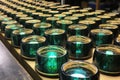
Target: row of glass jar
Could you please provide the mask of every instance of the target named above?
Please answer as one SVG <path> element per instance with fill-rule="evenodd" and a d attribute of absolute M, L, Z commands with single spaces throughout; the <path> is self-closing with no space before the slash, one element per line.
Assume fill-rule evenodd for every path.
<path fill-rule="evenodd" d="M 57 56 L 61 57 L 63 57 L 64 56 L 59 56 L 62 54 L 66 56 L 68 55 L 66 52 L 65 54 L 66 50 L 65 49 L 58 46 L 56 46 L 50 45 L 52 46 L 47 46 L 41 47 L 37 52 L 37 56 L 40 58 L 37 58 L 36 63 L 36 70 L 42 74 L 50 76 L 53 76 L 58 75 L 58 71 L 56 70 L 60 70 L 60 68 L 62 64 L 65 63 L 64 65 L 62 66 L 61 71 L 62 71 L 60 75 L 60 79 L 63 80 L 74 78 L 76 79 L 80 78 L 84 78 L 85 79 L 89 77 L 89 78 L 98 80 L 99 78 L 99 74 L 98 69 L 94 66 L 90 64 L 85 62 L 75 61 L 66 62 L 69 60 L 68 59 L 68 57 L 64 57 L 64 59 L 62 58 L 62 61 L 61 60 L 57 58 Z M 99 59 L 97 53 L 94 54 L 97 55 L 94 59 L 94 62 L 97 66 L 102 72 L 114 74 L 115 73 L 119 73 L 119 69 L 119 65 L 117 65 L 118 68 L 115 70 L 116 64 L 120 64 L 119 63 L 119 56 L 119 47 L 108 45 L 104 45 L 106 46 L 100 46 L 100 50 L 99 48 L 95 51 L 103 50 L 100 54 L 104 52 L 105 55 L 110 56 L 109 58 L 108 56 L 106 61 L 106 56 L 102 59 L 103 56 Z M 81 46 L 79 45 L 85 42 L 89 42 L 91 40 L 83 36 L 71 36 L 71 38 L 67 40 L 74 43 L 76 43 L 76 45 L 75 46 L 80 49 Z M 27 39 L 21 41 L 28 41 L 28 45 L 29 43 L 32 44 L 37 43 L 35 38 L 37 38 L 32 36 L 28 37 L 27 38 Z M 42 37 L 38 40 L 43 41 L 45 40 L 45 37 Z M 111 58 L 111 57 L 112 56 L 116 55 L 116 53 L 118 58 Z M 33 32 L 30 29 L 26 31 L 26 33 Z M 22 56 L 26 57 L 26 54 L 28 58 L 28 54 L 25 53 L 25 55 L 22 54 Z M 34 49 L 34 45 L 30 50 L 34 52 L 33 49 Z M 75 52 L 81 52 L 80 50 L 76 50 Z M 24 32 L 20 34 L 22 35 L 26 34 Z M 74 40 L 75 39 L 79 42 L 74 42 Z M 74 50 L 74 47 L 70 49 L 70 50 Z M 118 63 L 115 64 L 116 60 L 118 62 Z M 100 63 L 105 62 L 103 65 Z M 63 61 L 64 62 L 61 64 L 59 62 L 62 62 Z M 81 65 L 76 65 L 76 64 L 80 64 Z M 52 35 L 56 35 L 56 33 Z M 98 35 L 102 35 L 104 34 L 100 34 Z M 23 49 L 27 49 L 26 47 Z M 101 59 L 103 60 L 100 61 L 100 59 Z M 59 35 L 58 32 L 57 35 Z M 84 49 L 85 51 L 87 50 L 85 49 Z M 94 69 L 94 71 L 91 70 Z M 63 31 L 65 32 L 64 29 Z M 62 32 L 61 30 L 60 33 Z M 89 68 L 87 67 L 90 66 Z M 57 31 L 56 29 L 55 31 Z M 97 31 L 99 31 L 98 29 Z M 102 40 L 101 38 L 100 40 Z M 30 41 L 31 39 L 31 43 Z M 79 41 L 80 39 L 80 43 Z M 16 40 L 15 42 L 17 42 Z M 69 51 L 67 52 L 69 53 Z M 59 68 L 58 66 L 59 64 Z M 104 69 L 103 67 L 104 65 Z M 64 73 L 65 71 L 65 75 Z M 96 33 L 96 30 L 95 31 Z M 83 42 L 82 41 L 83 39 Z"/>

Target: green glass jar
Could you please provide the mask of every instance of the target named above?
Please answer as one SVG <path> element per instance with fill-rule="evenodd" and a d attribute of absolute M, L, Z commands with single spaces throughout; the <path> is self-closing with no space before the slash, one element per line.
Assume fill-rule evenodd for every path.
<path fill-rule="evenodd" d="M 59 14 L 59 11 L 55 11 L 51 10 L 52 11 L 47 12 L 53 16 L 56 14 Z"/>
<path fill-rule="evenodd" d="M 80 9 L 80 6 L 71 6 L 71 9 Z"/>
<path fill-rule="evenodd" d="M 53 28 L 54 29 L 49 29 L 45 31 L 45 36 L 47 40 L 46 40 L 48 45 L 57 45 L 61 46 L 66 47 L 66 42 L 67 36 L 65 30 L 61 29 Z"/>
<path fill-rule="evenodd" d="M 101 24 L 100 23 L 99 28 L 103 29 L 107 29 L 112 31 L 114 36 L 115 39 L 118 35 L 119 33 L 119 27 L 115 25 L 109 24 Z"/>
<path fill-rule="evenodd" d="M 61 19 L 57 18 L 58 17 L 48 17 L 46 20 L 46 22 L 50 23 L 52 26 L 52 28 L 56 28 L 57 27 L 57 23 L 56 22 Z"/>
<path fill-rule="evenodd" d="M 4 32 L 5 31 L 5 27 L 8 25 L 12 24 L 16 24 L 18 22 L 14 20 L 10 20 L 8 21 L 2 21 L 1 26 L 1 31 Z"/>
<path fill-rule="evenodd" d="M 63 19 L 68 20 L 69 20 L 73 22 L 73 24 L 77 24 L 79 20 L 79 18 L 74 16 L 68 16 Z"/>
<path fill-rule="evenodd" d="M 97 12 L 101 13 L 101 15 L 105 14 L 107 12 L 104 10 L 95 10 L 95 12 Z"/>
<path fill-rule="evenodd" d="M 45 14 L 48 14 L 50 10 L 51 12 L 51 9 L 44 9 L 41 11 Z"/>
<path fill-rule="evenodd" d="M 69 20 L 61 20 L 57 21 L 57 27 L 66 31 L 67 33 L 68 27 L 69 26 L 72 24 L 73 24 L 73 22 Z"/>
<path fill-rule="evenodd" d="M 95 23 L 97 27 L 98 29 L 98 27 L 102 22 L 103 21 L 99 18 L 95 17 L 89 17 L 91 18 L 86 18 L 86 20 L 93 21 L 95 21 Z"/>
<path fill-rule="evenodd" d="M 104 14 L 104 15 L 110 16 L 112 19 L 117 18 L 117 13 L 113 12 L 108 13 Z"/>
<path fill-rule="evenodd" d="M 21 17 L 18 22 L 23 25 L 25 26 L 25 22 L 28 20 L 33 20 L 33 17 Z"/>
<path fill-rule="evenodd" d="M 97 28 L 95 21 L 90 20 L 92 21 L 88 20 L 81 20 L 80 19 L 79 24 L 83 24 L 87 26 L 88 26 L 88 28 L 89 30 Z"/>
<path fill-rule="evenodd" d="M 63 64 L 68 61 L 68 55 L 67 50 L 62 47 L 54 45 L 48 45 L 50 46 L 45 46 L 40 48 L 37 50 L 36 65 L 36 70 L 41 74 L 45 76 L 51 77 L 55 76 L 54 77 L 59 75 L 59 72 L 62 65 Z"/>
<path fill-rule="evenodd" d="M 40 20 L 34 19 L 32 20 L 28 20 L 25 22 L 25 26 L 23 27 L 27 28 L 32 29 L 34 24 L 42 22 Z"/>
<path fill-rule="evenodd" d="M 30 15 L 35 19 L 39 19 L 39 15 L 44 14 L 41 12 L 35 12 Z"/>
<path fill-rule="evenodd" d="M 77 35 L 79 35 L 88 36 L 89 30 L 88 32 L 88 27 L 86 25 L 80 24 L 73 24 L 75 25 L 70 25 L 68 28 L 68 33 L 67 31 L 68 36 Z"/>
<path fill-rule="evenodd" d="M 43 22 L 39 23 L 37 23 L 33 25 L 33 29 L 36 35 L 45 36 L 45 33 L 44 32 L 48 29 L 52 28 L 51 24 Z"/>
<path fill-rule="evenodd" d="M 57 9 L 60 13 L 68 11 L 65 9 L 67 8 L 57 8 Z"/>
<path fill-rule="evenodd" d="M 42 10 L 46 9 L 42 7 L 37 7 L 36 10 L 36 12 L 42 12 Z"/>
<path fill-rule="evenodd" d="M 85 15 L 83 14 L 78 13 L 76 14 L 71 15 L 74 17 L 78 17 L 80 21 L 81 20 L 84 20 L 85 19 Z"/>
<path fill-rule="evenodd" d="M 61 68 L 60 75 L 60 79 L 58 80 L 100 80 L 100 76 L 99 71 L 95 65 L 84 61 L 73 60 L 75 61 L 69 61 L 63 64 Z"/>
<path fill-rule="evenodd" d="M 72 12 L 62 12 L 61 14 L 68 16 L 72 16 Z"/>
<path fill-rule="evenodd" d="M 95 17 L 94 14 L 95 13 L 90 12 L 92 13 L 88 12 L 86 13 L 81 13 L 84 14 L 86 18 Z"/>
<path fill-rule="evenodd" d="M 86 9 L 80 9 L 80 13 L 85 13 L 90 12 Z"/>
<path fill-rule="evenodd" d="M 95 46 L 98 46 L 102 44 L 112 44 L 113 39 L 113 35 L 112 31 L 103 29 L 92 29 L 90 32 L 89 36 L 92 40 L 95 48 Z"/>
<path fill-rule="evenodd" d="M 101 45 L 96 47 L 94 52 L 93 63 L 98 67 L 100 72 L 111 75 L 115 75 L 120 74 L 120 47 L 115 45 L 109 44 L 105 44 L 107 45 Z"/>
<path fill-rule="evenodd" d="M 62 20 L 62 18 L 63 20 L 66 15 L 62 14 L 56 14 L 53 16 Z"/>
<path fill-rule="evenodd" d="M 18 21 L 20 21 L 18 20 L 22 17 L 27 17 L 28 15 L 23 14 L 25 15 L 21 14 L 17 14 L 15 20 Z"/>
<path fill-rule="evenodd" d="M 5 28 L 5 38 L 10 39 L 11 39 L 11 37 L 12 31 L 22 28 L 23 26 L 19 24 L 9 24 L 11 25 L 7 25 Z"/>
<path fill-rule="evenodd" d="M 21 42 L 22 38 L 26 37 L 33 34 L 33 30 L 31 29 L 21 28 L 17 30 L 15 30 L 13 31 L 11 37 L 12 42 L 11 43 L 14 47 L 18 47 L 19 49 Z"/>
<path fill-rule="evenodd" d="M 57 10 L 57 7 L 55 6 L 51 6 L 50 9 L 53 10 Z"/>
<path fill-rule="evenodd" d="M 45 46 L 46 42 L 46 38 L 42 36 L 35 35 L 32 35 L 22 38 L 20 48 L 21 52 L 21 56 L 26 59 L 34 60 L 36 56 L 37 51 L 40 47 Z"/>
<path fill-rule="evenodd" d="M 92 55 L 92 49 L 93 45 L 92 44 L 92 40 L 89 38 L 84 36 L 78 35 L 74 36 L 72 36 L 68 37 L 67 42 L 67 48 L 69 56 L 69 58 L 74 59 L 87 59 L 91 57 Z"/>
<path fill-rule="evenodd" d="M 101 18 L 102 22 L 102 24 L 106 23 L 106 21 L 111 19 L 111 17 L 107 15 L 100 15 L 96 17 Z"/>
<path fill-rule="evenodd" d="M 46 20 L 47 18 L 53 16 L 50 14 L 40 14 L 39 17 L 41 21 L 42 22 L 46 22 Z"/>

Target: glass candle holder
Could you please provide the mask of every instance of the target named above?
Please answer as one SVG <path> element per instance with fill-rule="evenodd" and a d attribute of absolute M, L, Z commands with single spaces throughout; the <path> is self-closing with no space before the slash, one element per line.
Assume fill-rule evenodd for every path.
<path fill-rule="evenodd" d="M 62 47 L 53 45 L 48 45 L 50 46 L 45 46 L 40 48 L 37 50 L 36 65 L 36 69 L 40 74 L 51 77 L 52 76 L 58 76 L 59 74 L 60 69 L 62 65 L 63 64 L 68 61 L 68 55 L 66 50 Z"/>
<path fill-rule="evenodd" d="M 119 27 L 119 33 L 120 31 L 120 24 L 119 20 L 109 20 L 105 23 L 109 24 L 116 25 Z"/>
<path fill-rule="evenodd" d="M 92 49 L 93 45 L 92 44 L 92 40 L 89 38 L 84 36 L 76 35 L 77 36 L 72 36 L 68 37 L 67 42 L 67 48 L 69 55 L 70 58 L 73 59 L 87 59 L 91 57 L 92 55 Z"/>
<path fill-rule="evenodd" d="M 25 22 L 29 20 L 33 20 L 33 17 L 21 17 L 18 22 L 23 25 L 25 26 Z"/>
<path fill-rule="evenodd" d="M 97 28 L 95 21 L 90 20 L 92 21 L 88 20 L 83 20 L 79 21 L 79 24 L 83 24 L 87 26 L 88 26 L 88 28 L 89 30 Z"/>
<path fill-rule="evenodd" d="M 62 20 L 62 18 L 63 20 L 66 15 L 62 14 L 56 14 L 53 16 Z"/>
<path fill-rule="evenodd" d="M 55 14 L 59 14 L 59 11 L 55 11 L 51 10 L 50 12 L 49 10 L 49 15 L 50 13 L 53 17 Z"/>
<path fill-rule="evenodd" d="M 57 27 L 66 31 L 67 33 L 68 27 L 69 26 L 72 24 L 73 24 L 73 22 L 69 20 L 61 20 L 57 21 Z"/>
<path fill-rule="evenodd" d="M 55 45 L 64 46 L 65 48 L 66 44 L 66 42 L 65 44 L 67 37 L 65 30 L 55 28 L 53 29 L 49 29 L 45 31 L 45 36 L 47 40 L 47 44 L 50 45 Z"/>
<path fill-rule="evenodd" d="M 42 22 L 46 22 L 46 20 L 47 18 L 53 16 L 50 14 L 41 14 L 40 13 L 39 18 L 41 21 Z"/>
<path fill-rule="evenodd" d="M 46 20 L 46 22 L 50 23 L 52 26 L 52 28 L 56 28 L 57 27 L 57 23 L 56 22 L 61 19 L 57 18 L 58 17 L 48 17 Z"/>
<path fill-rule="evenodd" d="M 38 48 L 39 48 L 43 46 L 45 46 L 46 42 L 46 38 L 42 36 L 35 35 L 32 35 L 22 38 L 21 45 L 20 46 L 22 58 L 23 57 L 26 59 L 31 59 L 32 60 L 33 59 L 34 61 Z"/>
<path fill-rule="evenodd" d="M 18 23 L 16 22 L 18 21 L 12 20 L 8 21 L 3 21 L 1 24 L 1 31 L 4 32 L 7 25 L 14 24 Z"/>
<path fill-rule="evenodd" d="M 89 17 L 91 18 L 86 18 L 86 20 L 95 21 L 95 23 L 97 27 L 98 29 L 98 27 L 102 22 L 103 21 L 99 18 L 95 17 Z"/>
<path fill-rule="evenodd" d="M 94 47 L 97 46 L 101 45 L 102 44 L 112 44 L 113 39 L 113 35 L 112 31 L 103 29 L 92 29 L 90 32 L 89 37 L 92 39 Z"/>
<path fill-rule="evenodd" d="M 25 28 L 27 28 L 32 29 L 34 24 L 42 22 L 40 20 L 34 19 L 33 20 L 29 20 L 25 22 Z"/>
<path fill-rule="evenodd" d="M 119 33 L 119 27 L 117 25 L 107 24 L 101 24 L 100 23 L 99 28 L 104 29 L 111 30 L 113 33 L 115 39 L 118 35 Z"/>
<path fill-rule="evenodd" d="M 100 80 L 99 77 L 100 79 L 99 72 L 99 71 L 96 66 L 90 63 L 82 61 L 75 60 L 73 61 L 69 61 L 63 64 L 61 68 L 60 75 L 60 79 L 58 80 Z"/>
<path fill-rule="evenodd" d="M 68 16 L 72 16 L 72 12 L 62 12 L 62 14 Z"/>
<path fill-rule="evenodd" d="M 36 35 L 46 36 L 45 35 L 45 33 L 44 33 L 46 30 L 51 28 L 51 24 L 44 22 L 40 22 L 42 23 L 37 23 L 33 25 L 33 29 Z"/>
<path fill-rule="evenodd" d="M 114 75 L 120 74 L 120 47 L 115 45 L 109 44 L 104 45 L 106 44 L 98 46 L 95 48 L 93 60 L 93 62 L 99 69 L 102 73 Z"/>
<path fill-rule="evenodd" d="M 33 12 L 31 16 L 35 19 L 39 19 L 39 15 L 44 14 L 41 12 L 34 12 L 34 14 Z"/>
<path fill-rule="evenodd" d="M 28 17 L 28 15 L 24 14 L 17 14 L 15 20 L 18 21 L 20 21 L 18 20 L 22 17 Z"/>
<path fill-rule="evenodd" d="M 70 25 L 68 28 L 68 33 L 67 31 L 68 36 L 77 35 L 79 35 L 88 36 L 89 30 L 88 32 L 88 27 L 86 25 L 80 24 L 73 24 L 75 25 Z"/>
<path fill-rule="evenodd" d="M 79 18 L 74 16 L 68 16 L 63 19 L 68 20 L 69 20 L 73 22 L 73 24 L 77 24 L 79 20 Z"/>
<path fill-rule="evenodd" d="M 111 17 L 106 15 L 100 15 L 96 17 L 101 18 L 102 22 L 102 24 L 106 23 L 106 21 L 111 19 Z"/>
<path fill-rule="evenodd" d="M 76 13 L 78 14 L 73 14 L 72 16 L 80 18 L 78 19 L 80 20 L 84 20 L 85 19 L 85 15 L 84 14 Z"/>
<path fill-rule="evenodd" d="M 17 30 L 15 30 L 13 31 L 11 36 L 12 44 L 14 47 L 18 47 L 19 49 L 21 42 L 22 38 L 24 38 L 25 37 L 33 34 L 33 30 L 31 29 L 21 28 Z"/>
<path fill-rule="evenodd" d="M 22 28 L 23 28 L 23 26 L 19 24 L 9 24 L 11 25 L 7 25 L 5 28 L 5 36 L 7 39 L 11 39 L 11 37 L 12 31 Z"/>

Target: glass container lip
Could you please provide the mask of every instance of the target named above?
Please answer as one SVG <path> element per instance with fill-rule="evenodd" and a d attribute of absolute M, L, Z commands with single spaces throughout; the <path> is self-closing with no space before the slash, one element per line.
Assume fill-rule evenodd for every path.
<path fill-rule="evenodd" d="M 89 17 L 91 18 L 86 18 L 86 20 L 91 20 L 96 21 L 100 21 L 101 19 L 97 17 Z"/>
<path fill-rule="evenodd" d="M 117 25 L 109 24 L 101 24 L 100 23 L 99 28 L 110 29 L 117 29 L 119 27 Z"/>
<path fill-rule="evenodd" d="M 107 19 L 112 18 L 108 15 L 100 15 L 96 17 L 101 18 L 105 19 L 103 18 L 109 18 Z"/>
<path fill-rule="evenodd" d="M 86 15 L 79 13 L 75 13 L 77 14 L 73 14 L 72 16 L 76 16 L 81 17 L 79 16 L 83 17 Z"/>
<path fill-rule="evenodd" d="M 74 30 L 83 30 L 88 28 L 86 25 L 82 24 L 75 24 L 71 25 L 67 28 Z"/>
<path fill-rule="evenodd" d="M 44 13 L 39 12 L 35 12 L 31 14 L 36 15 L 40 15 Z"/>
<path fill-rule="evenodd" d="M 18 22 L 14 20 L 10 20 L 12 21 L 3 21 L 2 24 L 16 24 Z"/>
<path fill-rule="evenodd" d="M 87 44 L 91 42 L 92 41 L 89 37 L 78 35 L 74 36 L 72 36 L 68 37 L 68 40 L 67 41 L 69 42 L 81 44 Z"/>
<path fill-rule="evenodd" d="M 20 17 L 27 17 L 29 15 L 23 14 L 18 14 L 15 16 Z"/>
<path fill-rule="evenodd" d="M 88 10 L 86 9 L 80 9 L 80 12 L 85 13 L 83 12 L 88 12 Z"/>
<path fill-rule="evenodd" d="M 109 35 L 113 34 L 112 31 L 105 29 L 92 29 L 90 32 L 93 34 L 95 34 L 104 33 L 105 35 Z M 101 35 L 102 35 L 103 34 L 101 34 Z"/>
<path fill-rule="evenodd" d="M 104 10 L 95 10 L 95 12 L 105 13 L 104 12 L 106 11 Z"/>
<path fill-rule="evenodd" d="M 66 33 L 65 32 L 65 30 L 56 28 L 52 28 L 54 29 L 49 29 L 45 31 L 45 34 L 48 35 L 58 35 Z"/>
<path fill-rule="evenodd" d="M 54 17 L 65 17 L 67 15 L 61 14 L 55 14 Z"/>
<path fill-rule="evenodd" d="M 54 51 L 55 52 L 58 51 L 64 55 L 57 56 L 57 58 L 62 57 L 64 56 L 67 55 L 67 50 L 61 46 L 57 46 L 57 45 L 48 45 L 48 46 L 43 46 L 43 47 L 41 47 L 37 50 L 37 54 L 42 57 L 47 57 L 45 55 L 41 55 L 41 53 L 48 52 L 48 51 Z M 50 49 L 52 48 L 57 50 L 47 50 L 47 49 Z M 42 52 L 41 51 L 42 51 Z M 40 52 L 41 52 L 41 53 Z"/>
<path fill-rule="evenodd" d="M 108 20 L 107 23 L 115 25 L 120 25 L 120 22 L 117 20 Z"/>
<path fill-rule="evenodd" d="M 51 27 L 51 24 L 50 23 L 42 22 L 41 23 L 37 23 L 33 25 L 35 28 L 47 28 Z"/>
<path fill-rule="evenodd" d="M 71 60 L 65 63 L 61 66 L 61 70 L 64 75 L 71 76 L 67 74 L 66 73 L 65 71 L 68 69 L 64 69 L 68 67 L 69 68 L 69 67 L 72 67 L 71 65 L 73 64 L 74 66 L 73 67 L 75 67 L 75 65 L 74 64 L 76 64 L 76 66 L 79 66 L 79 67 L 84 67 L 85 65 L 88 65 L 85 68 L 90 70 L 91 67 L 91 70 L 95 74 L 91 76 L 88 76 L 86 78 L 89 78 L 97 74 L 97 73 L 99 73 L 99 71 L 98 68 L 93 64 L 86 61 L 82 61 L 82 60 Z M 79 65 L 79 64 L 82 64 L 82 65 Z M 81 77 L 78 77 L 78 78 L 81 78 Z M 69 65 L 67 66 L 67 65 Z M 77 63 L 77 64 L 76 63 Z"/>
<path fill-rule="evenodd" d="M 10 28 L 14 29 L 18 29 L 23 27 L 23 25 L 19 24 L 10 24 L 6 26 L 6 29 L 12 29 Z"/>
<path fill-rule="evenodd" d="M 82 20 L 78 22 L 81 24 L 95 24 L 95 21 L 86 20 Z"/>
<path fill-rule="evenodd" d="M 19 28 L 21 29 L 15 30 L 11 33 L 18 35 L 20 35 L 29 34 L 33 32 L 33 30 L 31 29 L 23 28 Z"/>
<path fill-rule="evenodd" d="M 75 20 L 79 18 L 75 16 L 74 16 L 67 16 L 63 19 L 68 20 Z"/>
<path fill-rule="evenodd" d="M 61 19 L 57 18 L 59 17 L 48 17 L 47 20 L 55 21 L 56 19 L 56 21 Z"/>
<path fill-rule="evenodd" d="M 52 10 L 50 11 L 48 12 L 50 13 L 59 13 L 59 11 Z"/>
<path fill-rule="evenodd" d="M 49 14 L 41 14 L 38 16 L 43 17 L 51 17 L 53 15 Z"/>
<path fill-rule="evenodd" d="M 60 20 L 56 22 L 59 24 L 70 24 L 74 23 L 70 20 Z"/>
<path fill-rule="evenodd" d="M 35 19 L 31 20 L 27 20 L 26 23 L 40 23 L 42 21 Z"/>
<path fill-rule="evenodd" d="M 19 19 L 28 20 L 32 20 L 34 18 L 32 17 L 22 17 Z"/>
<path fill-rule="evenodd" d="M 110 44 L 103 44 L 98 46 L 94 49 L 101 54 L 114 55 L 119 55 L 120 57 L 120 47 L 116 45 Z M 106 52 L 105 53 L 100 51 L 101 50 L 105 50 Z M 117 51 L 117 53 L 113 53 L 116 52 Z"/>
<path fill-rule="evenodd" d="M 26 37 L 25 36 L 22 40 L 22 44 L 23 43 L 36 44 L 41 43 L 46 41 L 46 38 L 42 36 L 35 35 L 31 35 Z"/>

